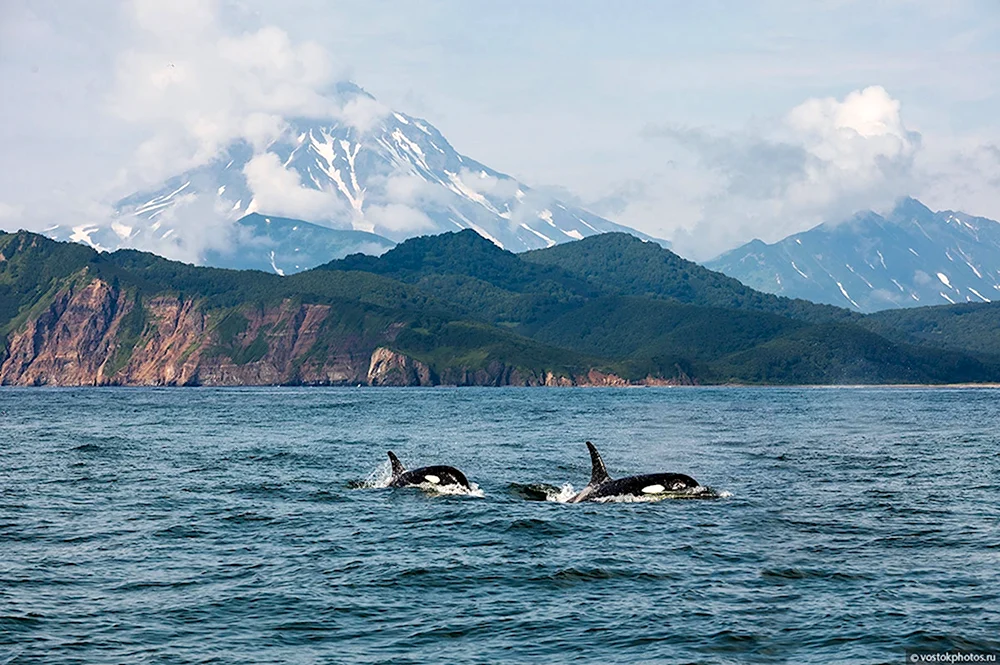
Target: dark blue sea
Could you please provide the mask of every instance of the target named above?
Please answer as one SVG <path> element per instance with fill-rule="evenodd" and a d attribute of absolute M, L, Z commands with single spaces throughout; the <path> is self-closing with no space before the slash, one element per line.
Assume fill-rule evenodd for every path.
<path fill-rule="evenodd" d="M 0 399 L 0 665 L 38 663 L 903 663 L 904 649 L 1000 650 L 1000 391 L 989 389 L 365 389 L 267 388 L 263 389 L 2 389 Z M 572 504 L 556 501 L 585 486 L 591 470 L 585 440 L 598 444 L 612 477 L 663 470 L 688 474 L 715 491 L 719 498 Z M 478 497 L 383 488 L 390 448 L 410 467 L 438 463 L 456 465 L 479 487 Z"/>

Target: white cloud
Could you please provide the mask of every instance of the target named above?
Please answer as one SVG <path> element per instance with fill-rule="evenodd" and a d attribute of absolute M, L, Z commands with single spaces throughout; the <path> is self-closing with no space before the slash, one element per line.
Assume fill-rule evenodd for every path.
<path fill-rule="evenodd" d="M 283 117 L 277 115 L 262 113 L 251 113 L 244 118 L 240 130 L 241 138 L 245 139 L 252 146 L 256 152 L 261 152 L 285 133 L 289 126 Z"/>
<path fill-rule="evenodd" d="M 491 175 L 481 170 L 474 171 L 467 168 L 462 168 L 458 175 L 464 185 L 477 193 L 501 199 L 513 198 L 520 186 L 518 182 L 510 178 L 502 178 Z"/>
<path fill-rule="evenodd" d="M 345 214 L 345 206 L 335 193 L 304 187 L 298 172 L 284 168 L 278 156 L 272 153 L 264 153 L 255 156 L 247 163 L 243 171 L 250 189 L 253 193 L 258 209 L 266 210 L 269 214 L 314 220 L 329 220 Z"/>
<path fill-rule="evenodd" d="M 381 186 L 383 197 L 386 201 L 407 205 L 440 204 L 447 202 L 447 190 L 432 182 L 409 172 L 399 171 L 388 176 L 384 181 L 372 179 L 372 185 L 376 187 Z"/>
<path fill-rule="evenodd" d="M 108 98 L 108 108 L 117 116 L 148 133 L 118 188 L 122 194 L 156 184 L 168 177 L 211 161 L 234 141 L 243 139 L 260 152 L 284 131 L 287 119 L 299 117 L 338 120 L 366 132 L 388 113 L 388 108 L 365 95 L 337 95 L 334 84 L 343 77 L 343 70 L 320 44 L 311 41 L 295 42 L 284 30 L 270 25 L 232 35 L 220 17 L 220 5 L 214 1 L 187 0 L 167 3 L 156 0 L 133 0 L 125 5 L 136 35 L 132 44 L 117 56 L 114 84 Z"/>
<path fill-rule="evenodd" d="M 337 82 L 343 79 L 344 69 L 319 42 L 296 40 L 278 26 L 256 24 L 244 6 L 215 0 L 125 0 L 115 3 L 118 33 L 107 44 L 107 78 L 100 87 L 90 83 L 87 93 L 94 110 L 113 120 L 121 135 L 133 135 L 131 154 L 119 154 L 116 178 L 105 178 L 104 191 L 62 191 L 52 186 L 49 197 L 32 205 L 31 228 L 40 229 L 87 211 L 87 223 L 108 228 L 117 218 L 108 204 L 94 204 L 95 200 L 113 201 L 136 192 L 155 188 L 168 178 L 206 164 L 219 157 L 233 142 L 246 141 L 256 154 L 243 171 L 258 207 L 276 214 L 320 220 L 351 217 L 335 194 L 303 187 L 297 175 L 283 167 L 265 148 L 287 133 L 288 119 L 307 118 L 343 122 L 367 132 L 389 109 L 364 95 L 338 93 Z M 157 218 L 163 226 L 176 231 L 165 239 L 141 233 L 128 242 L 170 257 L 195 262 L 207 250 L 224 250 L 237 232 L 231 201 L 218 200 L 213 185 L 200 200 L 183 200 Z M 46 33 L 51 21 L 36 20 L 26 5 L 24 27 L 36 26 L 37 38 L 57 42 L 59 35 Z M 388 223 L 403 224 L 398 213 L 386 213 Z"/>
<path fill-rule="evenodd" d="M 920 179 L 914 165 L 921 146 L 921 136 L 907 127 L 901 114 L 901 104 L 880 87 L 874 86 L 848 94 L 843 100 L 828 98 L 810 99 L 790 110 L 783 118 L 736 133 L 722 134 L 699 129 L 664 127 L 647 131 L 650 136 L 669 139 L 689 154 L 670 166 L 668 183 L 647 183 L 642 195 L 627 202 L 617 220 L 650 231 L 648 217 L 676 209 L 683 212 L 662 221 L 660 230 L 681 252 L 702 260 L 755 237 L 771 242 L 825 221 L 845 219 L 858 210 L 889 207 L 896 198 L 913 193 Z"/>
<path fill-rule="evenodd" d="M 894 99 L 881 87 L 873 86 L 847 95 L 842 102 L 832 98 L 809 100 L 793 109 L 787 116 L 787 126 L 792 140 L 800 144 L 814 159 L 814 167 L 861 177 L 878 176 L 890 162 L 907 162 L 912 158 L 920 144 L 920 135 L 905 128 L 900 113 L 900 102 Z"/>
<path fill-rule="evenodd" d="M 339 109 L 334 112 L 335 117 L 354 128 L 360 132 L 368 132 L 390 113 L 390 109 L 376 100 L 363 96 L 358 96 L 349 100 Z"/>
<path fill-rule="evenodd" d="M 435 224 L 428 216 L 419 210 L 407 205 L 396 203 L 392 203 L 384 205 L 372 205 L 366 208 L 364 215 L 364 220 L 373 227 L 374 232 L 392 239 L 399 240 L 420 231 L 434 228 Z"/>
<path fill-rule="evenodd" d="M 178 197 L 175 205 L 167 209 L 157 217 L 161 231 L 140 233 L 130 244 L 136 248 L 175 260 L 199 264 L 205 252 L 210 250 L 223 251 L 233 243 L 235 234 L 239 232 L 239 227 L 233 224 L 228 214 L 228 205 L 224 200 L 189 195 Z M 175 230 L 164 238 L 162 229 Z"/>
<path fill-rule="evenodd" d="M 329 93 L 338 72 L 330 55 L 315 42 L 294 43 L 286 32 L 270 25 L 236 35 L 227 34 L 220 22 L 217 3 L 191 0 L 167 3 L 151 0 L 135 0 L 128 5 L 136 36 L 135 42 L 118 56 L 114 84 L 108 102 L 110 110 L 121 118 L 144 129 L 150 136 L 137 151 L 135 171 L 122 188 L 151 184 L 213 159 L 233 140 L 244 139 L 259 149 L 279 135 L 287 117 L 333 118 L 342 112 L 339 102 Z"/>

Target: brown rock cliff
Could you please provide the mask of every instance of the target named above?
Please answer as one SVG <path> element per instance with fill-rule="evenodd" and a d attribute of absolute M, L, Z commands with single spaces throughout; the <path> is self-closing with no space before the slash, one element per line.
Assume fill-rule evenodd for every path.
<path fill-rule="evenodd" d="M 98 385 L 346 385 L 397 386 L 468 385 L 491 386 L 623 386 L 629 383 L 618 376 L 593 369 L 579 375 L 559 375 L 513 367 L 495 360 L 480 368 L 447 367 L 439 371 L 391 347 L 403 323 L 392 323 L 372 333 L 346 333 L 336 327 L 339 312 L 330 305 L 304 304 L 291 301 L 224 312 L 205 312 L 197 301 L 164 294 L 141 301 L 101 279 L 89 277 L 84 271 L 8 337 L 7 352 L 0 365 L 0 385 L 46 385 L 69 386 Z M 686 378 L 666 380 L 647 377 L 640 385 L 671 385 L 685 382 Z M 223 335 L 223 319 L 230 315 L 239 324 Z"/>

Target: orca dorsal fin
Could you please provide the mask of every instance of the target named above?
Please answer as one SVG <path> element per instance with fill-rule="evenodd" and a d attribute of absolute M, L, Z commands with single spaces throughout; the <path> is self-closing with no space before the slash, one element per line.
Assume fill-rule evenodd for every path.
<path fill-rule="evenodd" d="M 610 480 L 608 473 L 601 457 L 595 446 L 588 440 L 586 444 L 589 450 L 592 462 L 592 473 L 589 485 L 595 486 Z"/>
<path fill-rule="evenodd" d="M 406 472 L 406 469 L 396 455 L 392 451 L 388 451 L 388 456 L 390 460 L 392 473 L 392 478 L 396 478 Z"/>

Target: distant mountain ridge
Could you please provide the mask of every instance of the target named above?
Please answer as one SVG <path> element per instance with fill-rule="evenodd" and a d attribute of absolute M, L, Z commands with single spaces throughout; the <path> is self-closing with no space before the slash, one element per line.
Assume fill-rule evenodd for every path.
<path fill-rule="evenodd" d="M 292 218 L 335 230 L 366 232 L 385 239 L 375 241 L 380 248 L 416 236 L 471 228 L 502 248 L 516 252 L 546 247 L 609 231 L 624 231 L 649 240 L 645 235 L 547 195 L 456 151 L 440 132 L 427 121 L 400 112 L 385 111 L 370 128 L 362 129 L 342 121 L 290 118 L 283 134 L 262 150 L 239 140 L 209 163 L 166 180 L 161 186 L 125 197 L 117 205 L 117 217 L 110 226 L 85 225 L 58 227 L 45 232 L 54 239 L 78 241 L 108 251 L 131 246 L 153 247 L 171 242 L 184 243 L 177 218 L 204 214 L 238 219 L 255 213 L 268 217 Z M 259 235 L 260 226 L 241 223 L 221 264 L 218 252 L 201 255 L 201 264 L 270 270 L 290 274 L 348 254 L 336 236 L 328 235 L 320 242 L 330 254 L 279 260 L 283 246 L 307 250 L 293 238 L 290 227 L 282 236 L 272 228 L 269 234 Z M 343 102 L 376 103 L 373 97 L 354 84 L 339 84 L 335 96 Z M 266 190 L 280 179 L 284 184 L 283 199 L 294 195 L 296 203 L 281 200 Z M 273 268 L 269 263 L 272 248 L 276 255 Z"/>
<path fill-rule="evenodd" d="M 1000 328 L 1000 303 L 983 305 L 967 316 L 968 305 L 929 309 L 932 321 L 863 316 L 844 309 L 755 292 L 736 281 L 685 260 L 660 246 L 623 234 L 606 234 L 518 256 L 502 249 L 471 230 L 407 240 L 379 257 L 355 255 L 286 277 L 258 272 L 196 267 L 130 249 L 103 254 L 77 243 L 58 243 L 32 233 L 0 234 L 0 385 L 601 385 L 907 383 L 1000 381 L 1000 341 L 968 332 Z M 948 349 L 935 334 L 935 326 L 949 330 Z"/>
<path fill-rule="evenodd" d="M 785 296 L 841 306 L 863 312 L 894 308 L 973 302 L 989 302 L 1000 297 L 1000 222 L 952 211 L 933 212 L 915 199 L 903 199 L 885 216 L 867 211 L 839 224 L 826 223 L 769 245 L 757 239 L 706 263 L 707 267 L 731 276 L 756 289 Z"/>
<path fill-rule="evenodd" d="M 396 244 L 378 235 L 362 231 L 334 229 L 294 219 L 251 213 L 237 221 L 238 229 L 246 232 L 249 237 L 227 251 L 213 250 L 206 252 L 204 263 L 213 267 L 237 269 L 256 268 L 282 275 L 296 273 L 336 258 L 353 254 L 379 255 Z M 255 258 L 259 262 L 263 257 L 267 262 L 267 266 L 252 265 Z"/>

